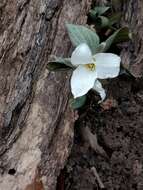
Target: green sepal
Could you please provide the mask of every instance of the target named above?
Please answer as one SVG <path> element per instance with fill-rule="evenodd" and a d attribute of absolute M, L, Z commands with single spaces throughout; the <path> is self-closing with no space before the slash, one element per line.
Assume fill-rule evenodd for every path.
<path fill-rule="evenodd" d="M 74 109 L 79 109 L 80 108 L 85 104 L 86 100 L 86 95 L 79 97 L 75 99 L 74 98 L 70 99 L 70 106 Z"/>
<path fill-rule="evenodd" d="M 70 58 L 67 58 L 55 57 L 55 60 L 53 61 L 49 61 L 47 65 L 47 69 L 50 71 L 60 71 L 72 69 L 74 68 L 71 63 L 70 60 Z"/>

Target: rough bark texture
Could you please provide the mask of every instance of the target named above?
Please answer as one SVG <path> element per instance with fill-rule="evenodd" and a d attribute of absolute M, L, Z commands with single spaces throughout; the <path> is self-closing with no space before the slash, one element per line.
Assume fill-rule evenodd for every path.
<path fill-rule="evenodd" d="M 130 0 L 126 1 L 123 1 L 122 6 L 123 15 L 122 19 L 122 23 L 125 27 L 125 25 L 129 27 L 132 33 L 132 40 L 128 46 L 124 48 L 124 49 L 122 53 L 122 58 L 123 62 L 125 65 L 131 72 L 135 77 L 142 77 L 143 75 L 143 1 L 141 0 L 133 1 L 135 0 Z"/>
<path fill-rule="evenodd" d="M 47 62 L 51 54 L 63 56 L 68 56 L 71 46 L 65 27 L 65 22 L 78 23 L 86 24 L 86 15 L 89 9 L 91 0 L 34 0 L 1 0 L 0 3 L 0 80 L 0 190 L 54 190 L 56 186 L 56 179 L 69 154 L 73 138 L 73 134 L 74 114 L 71 110 L 68 104 L 69 96 L 69 79 L 70 73 L 49 73 L 46 69 Z"/>

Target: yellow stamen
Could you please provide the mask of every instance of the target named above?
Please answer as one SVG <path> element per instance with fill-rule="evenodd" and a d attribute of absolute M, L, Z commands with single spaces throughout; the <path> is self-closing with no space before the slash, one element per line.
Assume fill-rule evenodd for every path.
<path fill-rule="evenodd" d="M 87 68 L 92 71 L 94 71 L 96 67 L 96 65 L 92 63 L 91 64 L 87 64 L 85 65 L 86 67 Z"/>

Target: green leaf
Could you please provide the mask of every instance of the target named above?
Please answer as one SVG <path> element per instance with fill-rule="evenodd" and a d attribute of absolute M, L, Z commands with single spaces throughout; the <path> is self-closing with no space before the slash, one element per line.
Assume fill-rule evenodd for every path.
<path fill-rule="evenodd" d="M 118 34 L 116 34 L 116 38 L 115 36 L 113 43 L 119 43 L 127 41 L 131 39 L 132 37 L 131 36 L 131 32 L 130 32 L 128 27 L 124 27 L 124 28 L 119 29 Z"/>
<path fill-rule="evenodd" d="M 94 19 L 103 14 L 108 10 L 109 10 L 110 7 L 98 6 L 99 7 L 95 7 L 92 11 L 91 9 L 90 14 L 91 18 L 93 18 Z"/>
<path fill-rule="evenodd" d="M 107 27 L 109 24 L 109 19 L 107 17 L 103 16 L 99 16 L 95 21 L 95 23 L 96 27 L 101 28 Z"/>
<path fill-rule="evenodd" d="M 67 66 L 62 63 L 56 62 L 49 62 L 47 65 L 47 69 L 50 71 L 63 71 L 68 69 L 72 69 L 71 68 Z"/>
<path fill-rule="evenodd" d="M 86 95 L 79 97 L 75 99 L 71 99 L 70 102 L 70 104 L 73 109 L 77 109 L 81 107 L 85 104 L 86 100 Z"/>
<path fill-rule="evenodd" d="M 96 52 L 94 53 L 99 53 L 104 52 L 104 51 L 106 44 L 107 43 L 103 42 L 102 43 L 101 42 L 97 48 L 96 47 Z"/>
<path fill-rule="evenodd" d="M 55 61 L 61 63 L 65 64 L 65 65 L 70 67 L 73 68 L 73 64 L 72 66 L 70 58 L 65 58 L 59 57 L 55 57 Z"/>
<path fill-rule="evenodd" d="M 99 37 L 96 33 L 89 29 L 83 26 L 79 25 L 68 24 L 66 25 L 68 30 L 68 31 L 71 41 L 75 47 L 76 46 L 77 46 L 81 44 L 82 43 L 86 43 L 90 48 L 93 54 L 94 54 L 96 49 L 99 44 Z"/>
<path fill-rule="evenodd" d="M 129 68 L 125 68 L 123 64 L 122 67 L 121 67 L 119 75 L 125 75 L 133 79 L 137 78 L 131 73 L 133 72 L 130 72 Z"/>
<path fill-rule="evenodd" d="M 119 12 L 120 13 L 115 13 L 111 16 L 109 18 L 109 22 L 110 26 L 111 26 L 119 22 L 121 17 L 121 13 Z"/>
<path fill-rule="evenodd" d="M 59 71 L 68 70 L 72 68 L 73 68 L 72 63 L 71 65 L 70 59 L 66 58 L 55 57 L 55 60 L 53 61 L 48 62 L 47 67 L 48 70 L 51 71 Z"/>
<path fill-rule="evenodd" d="M 113 33 L 109 38 L 105 41 L 106 45 L 104 49 L 104 51 L 106 51 L 110 48 L 112 44 L 114 44 L 127 41 L 132 37 L 130 37 L 131 35 L 128 28 L 127 27 L 123 27 L 125 28 L 122 28 Z"/>

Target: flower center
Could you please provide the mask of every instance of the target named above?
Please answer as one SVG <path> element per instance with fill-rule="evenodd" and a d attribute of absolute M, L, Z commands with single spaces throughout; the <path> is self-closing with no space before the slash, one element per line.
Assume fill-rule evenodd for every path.
<path fill-rule="evenodd" d="M 85 67 L 90 70 L 93 71 L 95 70 L 96 66 L 94 63 L 89 63 L 91 64 L 86 64 Z"/>

